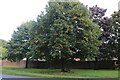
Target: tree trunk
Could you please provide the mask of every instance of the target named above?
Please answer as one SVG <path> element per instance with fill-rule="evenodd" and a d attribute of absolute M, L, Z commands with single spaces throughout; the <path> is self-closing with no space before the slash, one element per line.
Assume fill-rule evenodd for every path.
<path fill-rule="evenodd" d="M 120 71 L 120 57 L 118 57 L 118 68 Z"/>
<path fill-rule="evenodd" d="M 65 72 L 64 61 L 65 60 L 61 59 L 61 72 Z"/>
<path fill-rule="evenodd" d="M 98 60 L 96 56 L 95 58 L 95 62 L 94 69 L 97 70 L 98 70 Z"/>
<path fill-rule="evenodd" d="M 66 66 L 68 65 L 68 61 L 64 58 L 62 59 L 61 60 L 61 72 L 70 72 L 70 69 Z"/>
<path fill-rule="evenodd" d="M 29 58 L 26 58 L 26 63 L 25 68 L 29 68 L 28 67 Z"/>

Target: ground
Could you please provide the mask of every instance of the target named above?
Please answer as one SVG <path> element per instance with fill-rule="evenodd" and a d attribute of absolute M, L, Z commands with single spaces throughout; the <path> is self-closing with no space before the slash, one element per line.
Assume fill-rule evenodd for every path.
<path fill-rule="evenodd" d="M 67 73 L 60 72 L 60 69 L 39 69 L 27 68 L 29 69 L 22 68 L 8 67 L 3 67 L 2 70 L 3 74 L 7 74 L 20 75 L 27 76 L 38 77 L 53 78 L 83 78 L 81 77 L 85 78 L 83 77 L 90 78 L 118 78 L 118 72 L 120 71 L 116 70 L 91 70 L 87 69 L 89 70 L 77 69 L 71 69 L 71 71 Z"/>
<path fill-rule="evenodd" d="M 84 77 L 73 79 L 72 77 L 71 79 L 69 78 L 70 79 L 66 78 L 62 79 L 64 78 L 60 79 L 62 78 L 38 78 L 34 77 L 22 76 L 18 76 L 12 75 L 2 74 L 2 80 L 102 80 L 100 79 L 105 80 L 119 80 L 116 78 L 88 78 Z M 1 75 L 1 74 L 0 73 L 0 75 Z"/>

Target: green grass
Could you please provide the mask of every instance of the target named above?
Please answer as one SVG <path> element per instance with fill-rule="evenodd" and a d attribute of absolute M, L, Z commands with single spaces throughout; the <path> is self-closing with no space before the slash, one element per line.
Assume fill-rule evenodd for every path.
<path fill-rule="evenodd" d="M 29 76 L 40 77 L 55 78 L 72 78 L 87 77 L 95 77 L 110 78 L 118 78 L 118 70 L 91 70 L 77 69 L 71 69 L 71 71 L 67 73 L 64 73 L 60 72 L 60 69 L 37 69 L 29 68 L 27 69 L 23 68 L 9 67 L 3 67 L 2 69 L 2 73 L 5 74 L 9 74 L 20 75 Z"/>

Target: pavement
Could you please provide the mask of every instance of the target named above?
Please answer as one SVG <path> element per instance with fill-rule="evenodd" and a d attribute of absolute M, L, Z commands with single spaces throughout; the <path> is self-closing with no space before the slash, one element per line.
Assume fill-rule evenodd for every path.
<path fill-rule="evenodd" d="M 0 74 L 2 77 L 2 79 L 0 80 L 69 80 L 69 79 L 62 79 L 50 78 L 38 78 L 34 77 L 22 76 L 12 75 L 4 74 Z M 71 78 L 70 80 L 73 80 Z"/>
<path fill-rule="evenodd" d="M 38 78 L 34 77 L 22 76 L 12 75 L 4 74 L 0 74 L 1 78 L 1 80 L 117 80 L 119 79 L 111 78 L 106 79 L 108 78 L 96 78 L 98 77 L 94 78 L 86 77 L 81 77 L 74 79 L 66 79 L 52 78 Z"/>
<path fill-rule="evenodd" d="M 12 75 L 2 74 L 2 78 L 34 78 L 32 77 L 24 76 L 20 76 Z"/>

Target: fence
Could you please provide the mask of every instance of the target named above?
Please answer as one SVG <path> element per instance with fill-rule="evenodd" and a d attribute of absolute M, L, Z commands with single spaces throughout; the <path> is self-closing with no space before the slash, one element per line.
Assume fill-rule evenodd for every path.
<path fill-rule="evenodd" d="M 15 62 L 11 62 L 6 60 L 0 60 L 0 66 L 7 66 L 20 67 L 25 67 L 25 65 L 26 61 L 22 61 L 18 62 L 20 61 Z"/>
<path fill-rule="evenodd" d="M 111 60 L 109 61 L 97 61 L 99 62 L 91 61 L 72 61 L 72 62 L 68 64 L 64 63 L 66 64 L 64 66 L 68 68 L 77 69 L 115 69 L 115 61 Z M 39 68 L 43 69 L 50 68 L 57 68 L 57 69 L 62 67 L 61 64 L 61 62 L 57 62 L 49 64 L 47 63 L 49 62 L 41 61 L 31 61 L 28 63 L 28 67 L 31 68 Z M 2 61 L 0 61 L 1 65 L 0 63 L 0 66 L 8 66 L 23 67 L 24 69 L 26 61 L 14 62 L 12 62 L 4 60 Z"/>

